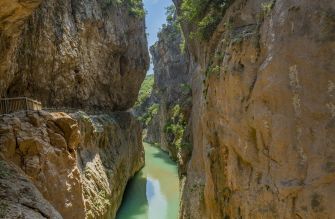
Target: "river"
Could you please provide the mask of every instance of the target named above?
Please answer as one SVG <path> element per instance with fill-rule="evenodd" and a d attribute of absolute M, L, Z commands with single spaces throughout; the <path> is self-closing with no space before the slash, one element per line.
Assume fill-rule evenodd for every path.
<path fill-rule="evenodd" d="M 179 183 L 177 167 L 176 163 L 169 158 L 168 154 L 158 148 L 146 143 L 142 143 L 144 144 L 146 164 L 142 170 L 134 176 L 134 177 L 128 184 L 124 195 L 122 204 L 117 214 L 116 219 L 177 219 L 179 210 Z"/>

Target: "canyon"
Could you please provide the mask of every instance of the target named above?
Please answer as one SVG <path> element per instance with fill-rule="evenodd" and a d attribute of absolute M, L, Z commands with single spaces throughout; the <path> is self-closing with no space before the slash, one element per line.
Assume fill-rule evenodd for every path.
<path fill-rule="evenodd" d="M 158 144 L 161 149 L 169 153 L 171 158 L 177 161 L 179 165 L 179 170 L 180 174 L 185 173 L 188 158 L 192 150 L 190 129 L 191 125 L 190 115 L 192 106 L 190 81 L 192 73 L 188 71 L 188 65 L 189 55 L 187 51 L 183 51 L 180 46 L 183 42 L 183 37 L 176 18 L 175 8 L 171 6 L 167 25 L 163 26 L 162 30 L 158 33 L 158 40 L 150 49 L 154 67 L 154 83 L 151 93 L 144 99 L 139 107 L 135 107 L 135 114 L 142 119 L 144 128 L 147 130 L 144 139 L 147 142 Z"/>
<path fill-rule="evenodd" d="M 148 76 L 139 90 L 149 66 L 149 57 L 142 1 L 132 0 L 113 1 L 97 0 L 1 0 L 0 8 L 0 97 L 28 96 L 41 101 L 46 110 L 17 112 L 0 116 L 0 218 L 114 218 L 122 202 L 128 181 L 145 166 L 145 153 L 141 139 L 154 145 L 167 153 L 178 165 L 180 197 L 179 219 L 284 218 L 335 218 L 333 206 L 335 191 L 335 1 L 329 0 L 173 0 L 174 6 L 167 8 L 167 22 L 160 30 L 157 42 L 150 49 L 154 67 L 154 76 Z"/>

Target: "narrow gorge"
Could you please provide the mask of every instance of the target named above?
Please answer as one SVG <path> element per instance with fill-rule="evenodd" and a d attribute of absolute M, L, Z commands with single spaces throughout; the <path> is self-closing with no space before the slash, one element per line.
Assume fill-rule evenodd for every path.
<path fill-rule="evenodd" d="M 70 0 L 0 0 L 0 219 L 37 219 L 41 218 L 60 219 L 282 219 L 335 219 L 334 201 L 335 190 L 335 0 Z M 159 27 L 153 31 L 150 25 L 159 23 Z"/>

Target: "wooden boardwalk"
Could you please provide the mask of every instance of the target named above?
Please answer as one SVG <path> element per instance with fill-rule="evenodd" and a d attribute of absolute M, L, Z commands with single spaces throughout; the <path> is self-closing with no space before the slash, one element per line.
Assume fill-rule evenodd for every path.
<path fill-rule="evenodd" d="M 42 109 L 42 105 L 41 102 L 25 97 L 18 97 L 14 98 L 0 98 L 0 115 L 4 114 L 15 113 L 13 112 L 32 110 L 40 110 Z"/>

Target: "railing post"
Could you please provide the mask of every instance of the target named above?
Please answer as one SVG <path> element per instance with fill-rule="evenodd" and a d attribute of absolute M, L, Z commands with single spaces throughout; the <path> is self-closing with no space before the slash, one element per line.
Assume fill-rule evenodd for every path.
<path fill-rule="evenodd" d="M 42 108 L 42 103 L 28 98 L 26 97 L 19 97 L 17 98 L 0 98 L 0 115 L 4 114 L 8 114 L 18 111 L 26 110 L 24 111 L 33 110 L 41 110 Z"/>
<path fill-rule="evenodd" d="M 10 113 L 8 111 L 8 99 L 5 99 L 4 104 L 5 102 L 5 106 L 6 114 Z"/>
<path fill-rule="evenodd" d="M 28 110 L 28 101 L 27 97 L 25 97 L 26 109 L 27 112 Z"/>

